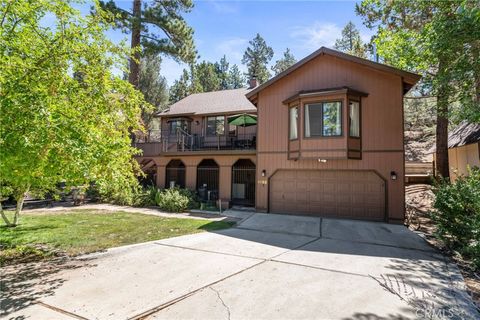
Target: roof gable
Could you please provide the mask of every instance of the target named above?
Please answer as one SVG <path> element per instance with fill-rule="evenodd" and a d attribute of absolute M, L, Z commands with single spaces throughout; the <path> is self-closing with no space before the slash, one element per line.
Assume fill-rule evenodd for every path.
<path fill-rule="evenodd" d="M 365 59 L 334 50 L 322 46 L 321 48 L 298 62 L 286 70 L 279 74 L 247 93 L 247 98 L 251 99 L 253 97 L 259 92 L 291 73 L 312 60 L 322 55 L 328 55 L 366 66 L 371 68 L 390 73 L 396 74 L 402 77 L 405 84 L 408 90 L 415 84 L 417 83 L 421 76 L 410 72 L 405 71 L 383 64 L 375 62 Z"/>

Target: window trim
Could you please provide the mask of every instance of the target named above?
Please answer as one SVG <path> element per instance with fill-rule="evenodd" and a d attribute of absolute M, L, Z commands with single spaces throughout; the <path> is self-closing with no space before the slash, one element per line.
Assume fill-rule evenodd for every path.
<path fill-rule="evenodd" d="M 362 108 L 361 99 L 348 99 L 348 108 L 347 112 L 348 116 L 347 120 L 348 122 L 348 137 L 354 139 L 361 139 L 362 135 Z M 357 102 L 359 107 L 359 136 L 354 136 L 350 135 L 350 128 L 351 124 L 350 115 L 350 102 Z"/>
<path fill-rule="evenodd" d="M 225 125 L 228 124 L 227 120 L 225 115 L 213 115 L 209 116 L 206 116 L 205 119 L 205 136 L 207 137 L 211 137 L 224 136 L 226 135 L 226 131 L 228 131 L 229 130 L 225 130 Z M 223 134 L 219 134 L 215 133 L 214 135 L 209 134 L 208 131 L 208 119 L 211 118 L 220 118 L 218 117 L 223 117 L 224 127 Z M 216 132 L 216 127 L 215 130 Z"/>
<path fill-rule="evenodd" d="M 291 141 L 295 141 L 299 140 L 300 136 L 300 114 L 301 116 L 300 106 L 299 104 L 295 104 L 288 107 L 288 140 Z M 294 109 L 292 108 L 297 108 L 297 133 L 296 138 L 291 138 L 290 135 L 291 123 L 290 119 L 291 113 L 291 109 Z"/>
<path fill-rule="evenodd" d="M 344 137 L 344 118 L 343 120 L 344 113 L 343 108 L 345 99 L 325 99 L 323 100 L 319 100 L 304 102 L 302 103 L 303 115 L 303 139 L 323 139 L 336 138 L 340 138 Z M 323 120 L 324 122 L 323 113 L 323 103 L 330 103 L 333 102 L 340 102 L 340 135 L 323 135 Z M 321 135 L 307 136 L 306 133 L 306 127 L 305 123 L 306 115 L 305 117 L 306 111 L 306 106 L 313 104 L 321 104 Z"/>

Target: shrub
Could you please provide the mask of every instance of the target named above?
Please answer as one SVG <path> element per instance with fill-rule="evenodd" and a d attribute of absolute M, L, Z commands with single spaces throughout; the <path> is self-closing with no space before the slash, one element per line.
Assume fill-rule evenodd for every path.
<path fill-rule="evenodd" d="M 187 189 L 172 188 L 170 189 L 158 190 L 155 197 L 155 201 L 158 206 L 163 210 L 170 212 L 182 212 L 188 209 L 194 208 L 198 206 L 195 193 Z"/>
<path fill-rule="evenodd" d="M 480 169 L 476 168 L 469 171 L 469 176 L 459 176 L 455 183 L 451 183 L 446 180 L 442 180 L 436 184 L 433 190 L 436 196 L 434 203 L 434 209 L 431 213 L 432 219 L 437 226 L 436 236 L 447 245 L 446 246 L 458 252 L 466 259 L 471 259 L 475 268 L 480 269 Z"/>
<path fill-rule="evenodd" d="M 156 187 L 152 186 L 147 187 L 139 190 L 135 195 L 133 205 L 143 207 L 148 206 L 152 206 L 156 204 L 156 195 L 159 191 Z"/>

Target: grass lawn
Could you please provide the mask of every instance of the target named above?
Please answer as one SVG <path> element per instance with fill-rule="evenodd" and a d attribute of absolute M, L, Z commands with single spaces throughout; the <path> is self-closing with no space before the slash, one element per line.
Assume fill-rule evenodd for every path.
<path fill-rule="evenodd" d="M 44 257 L 52 254 L 52 250 L 64 252 L 69 255 L 75 255 L 97 251 L 113 247 L 167 238 L 176 236 L 232 227 L 233 223 L 229 222 L 188 219 L 167 218 L 142 214 L 94 210 L 77 210 L 71 211 L 23 213 L 20 218 L 20 225 L 14 228 L 0 227 L 0 246 L 4 248 L 0 252 L 0 262 L 7 263 L 33 257 Z"/>

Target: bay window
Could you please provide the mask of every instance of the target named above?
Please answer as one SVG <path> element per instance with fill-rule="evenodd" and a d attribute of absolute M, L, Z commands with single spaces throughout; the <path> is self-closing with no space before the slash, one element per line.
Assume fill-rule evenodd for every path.
<path fill-rule="evenodd" d="M 332 102 L 323 102 L 308 104 L 305 105 L 304 111 L 305 119 L 305 137 L 312 137 L 321 136 L 325 137 L 334 136 L 342 136 L 342 113 L 341 111 L 342 105 L 340 101 L 334 101 Z"/>
<path fill-rule="evenodd" d="M 291 107 L 289 110 L 289 136 L 290 140 L 294 140 L 298 138 L 298 107 Z"/>
<path fill-rule="evenodd" d="M 357 101 L 350 101 L 349 106 L 349 136 L 352 137 L 360 137 L 360 103 Z"/>

